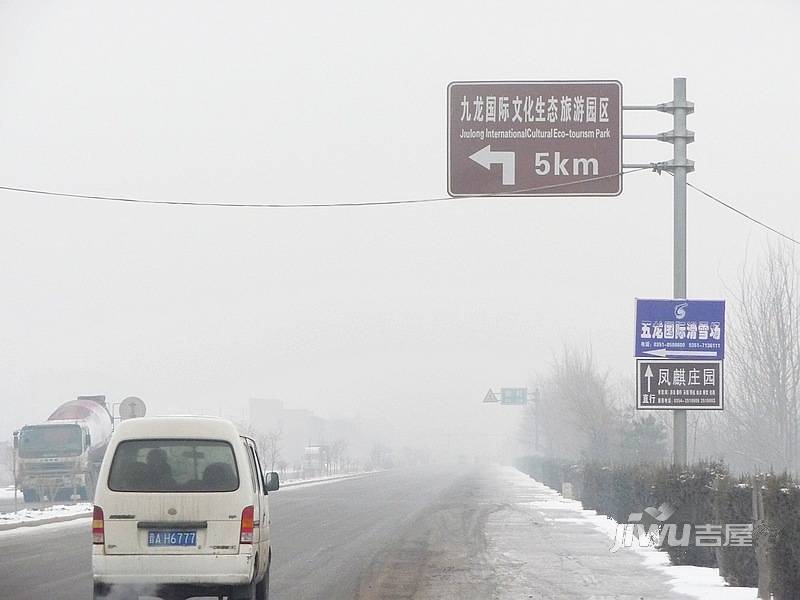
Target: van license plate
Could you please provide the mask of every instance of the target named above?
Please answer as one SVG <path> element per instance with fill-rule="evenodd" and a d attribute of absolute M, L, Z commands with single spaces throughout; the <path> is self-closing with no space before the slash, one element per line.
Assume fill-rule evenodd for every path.
<path fill-rule="evenodd" d="M 196 546 L 196 531 L 159 530 L 150 530 L 148 533 L 148 546 Z"/>

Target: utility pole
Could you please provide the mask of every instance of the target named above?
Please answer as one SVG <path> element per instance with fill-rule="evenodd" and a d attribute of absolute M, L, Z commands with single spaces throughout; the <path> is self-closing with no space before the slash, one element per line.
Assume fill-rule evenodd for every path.
<path fill-rule="evenodd" d="M 686 126 L 687 116 L 694 108 L 686 101 L 686 78 L 679 77 L 673 79 L 673 100 L 672 104 L 673 120 L 673 162 L 672 166 L 674 207 L 673 288 L 673 298 L 680 299 L 687 299 L 687 175 L 690 169 L 687 159 L 687 145 L 691 140 Z M 686 466 L 688 442 L 687 409 L 675 409 L 673 413 L 673 462 L 675 466 Z"/>
<path fill-rule="evenodd" d="M 626 168 L 644 168 L 651 167 L 658 172 L 665 170 L 673 174 L 673 299 L 687 299 L 687 174 L 694 171 L 694 164 L 687 156 L 687 145 L 694 141 L 694 132 L 687 129 L 687 116 L 694 112 L 694 104 L 686 100 L 686 78 L 678 77 L 673 79 L 673 98 L 671 102 L 654 105 L 638 105 L 624 106 L 623 110 L 651 110 L 673 114 L 673 131 L 656 134 L 639 134 L 623 135 L 623 139 L 648 139 L 671 143 L 673 147 L 673 159 L 665 162 L 645 164 L 625 164 Z M 673 409 L 673 465 L 682 467 L 687 465 L 688 434 L 686 409 Z"/>

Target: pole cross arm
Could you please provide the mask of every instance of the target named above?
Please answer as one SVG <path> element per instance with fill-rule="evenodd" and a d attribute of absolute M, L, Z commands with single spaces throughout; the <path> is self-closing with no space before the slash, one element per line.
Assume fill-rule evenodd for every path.
<path fill-rule="evenodd" d="M 653 140 L 671 143 L 674 143 L 676 139 L 685 139 L 687 144 L 695 141 L 695 135 L 693 131 L 688 130 L 683 134 L 677 134 L 672 130 L 667 132 L 663 132 L 656 134 L 623 134 L 623 139 Z"/>
<path fill-rule="evenodd" d="M 657 105 L 657 110 L 661 112 L 671 113 L 674 114 L 677 109 L 682 109 L 686 115 L 694 112 L 694 103 L 686 100 L 674 100 L 674 101 L 663 103 Z"/>
<path fill-rule="evenodd" d="M 685 168 L 687 172 L 691 172 L 695 170 L 694 164 L 695 164 L 693 160 L 687 159 L 683 162 L 677 162 L 671 159 L 671 160 L 647 163 L 627 163 L 623 164 L 623 169 L 651 169 L 655 172 L 660 174 L 663 171 L 668 171 L 673 172 L 677 168 Z"/>
<path fill-rule="evenodd" d="M 633 111 L 657 111 L 674 114 L 676 109 L 683 109 L 687 115 L 694 112 L 694 103 L 689 101 L 682 101 L 672 101 L 664 103 L 660 103 L 655 105 L 624 105 L 622 110 Z"/>
<path fill-rule="evenodd" d="M 674 172 L 678 168 L 685 168 L 687 173 L 695 171 L 695 161 L 686 158 L 684 161 L 669 160 L 658 163 L 654 166 L 654 170 L 660 173 L 661 170 L 671 171 Z"/>

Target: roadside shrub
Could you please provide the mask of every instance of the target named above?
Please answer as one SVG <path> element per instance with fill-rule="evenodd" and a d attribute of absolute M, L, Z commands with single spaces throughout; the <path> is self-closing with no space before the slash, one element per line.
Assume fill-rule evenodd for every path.
<path fill-rule="evenodd" d="M 700 463 L 683 469 L 670 466 L 658 469 L 654 483 L 654 495 L 660 503 L 666 502 L 677 510 L 669 520 L 670 523 L 675 523 L 681 533 L 685 524 L 690 525 L 690 543 L 686 546 L 672 546 L 666 545 L 663 549 L 669 554 L 672 564 L 708 567 L 717 566 L 716 553 L 713 547 L 699 546 L 695 545 L 698 524 L 714 524 L 713 503 L 713 496 L 715 479 L 726 474 L 724 467 L 719 464 Z"/>
<path fill-rule="evenodd" d="M 762 488 L 765 513 L 772 543 L 769 561 L 770 565 L 772 589 L 775 600 L 800 600 L 800 488 L 785 474 L 780 476 L 768 475 Z"/>
<path fill-rule="evenodd" d="M 561 491 L 563 482 L 571 482 L 578 498 L 586 508 L 608 516 L 620 523 L 628 522 L 631 513 L 639 513 L 648 507 L 659 507 L 665 502 L 677 510 L 667 521 L 676 524 L 680 537 L 684 524 L 690 525 L 690 544 L 686 546 L 663 546 L 673 565 L 716 567 L 729 586 L 758 586 L 758 567 L 754 546 L 695 546 L 697 526 L 706 524 L 722 526 L 723 542 L 725 542 L 725 525 L 753 523 L 752 504 L 752 484 L 748 478 L 732 478 L 722 463 L 699 463 L 684 469 L 663 465 L 644 464 L 611 466 L 596 462 L 585 461 L 579 464 L 547 457 L 525 457 L 515 462 L 518 468 L 553 489 Z M 800 486 L 786 474 L 761 476 L 756 480 L 763 496 L 766 525 L 764 535 L 768 535 L 772 545 L 769 557 L 772 589 L 775 600 L 800 600 Z"/>
<path fill-rule="evenodd" d="M 726 475 L 717 478 L 713 498 L 714 523 L 722 525 L 753 523 L 752 504 L 752 485 L 744 479 L 737 480 Z M 716 549 L 718 567 L 721 575 L 730 586 L 754 587 L 758 585 L 758 568 L 754 546 L 733 546 L 729 545 Z"/>

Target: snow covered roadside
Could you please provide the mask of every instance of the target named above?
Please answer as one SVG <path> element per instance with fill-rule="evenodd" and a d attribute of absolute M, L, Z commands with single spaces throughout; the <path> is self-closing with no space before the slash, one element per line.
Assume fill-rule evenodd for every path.
<path fill-rule="evenodd" d="M 377 471 L 367 471 L 363 472 L 337 475 L 325 477 L 305 479 L 298 479 L 282 481 L 280 489 L 292 489 L 296 487 L 307 487 L 315 485 L 325 484 L 350 479 L 357 479 L 379 472 Z"/>
<path fill-rule="evenodd" d="M 510 492 L 507 500 L 515 511 L 522 511 L 526 518 L 537 523 L 543 519 L 543 525 L 567 530 L 592 529 L 603 533 L 607 540 L 606 557 L 597 556 L 583 548 L 584 555 L 578 556 L 577 562 L 586 565 L 590 559 L 597 564 L 585 581 L 587 589 L 594 591 L 604 579 L 592 580 L 595 574 L 601 572 L 600 559 L 605 558 L 604 562 L 610 564 L 615 571 L 630 571 L 631 581 L 639 585 L 643 580 L 650 579 L 646 572 L 657 573 L 665 579 L 674 595 L 645 595 L 644 598 L 669 597 L 695 598 L 705 600 L 752 600 L 756 598 L 756 588 L 728 588 L 716 569 L 686 566 L 672 566 L 666 553 L 650 547 L 640 547 L 636 544 L 629 548 L 621 548 L 614 555 L 610 552 L 616 531 L 617 522 L 591 510 L 585 510 L 580 502 L 563 498 L 560 494 L 510 467 L 505 467 L 501 474 L 502 485 Z M 487 527 L 487 536 L 490 541 L 496 541 L 499 548 L 524 550 L 531 545 L 525 539 L 530 533 L 518 527 L 518 539 L 514 540 L 514 530 L 497 523 L 493 525 L 491 518 Z M 586 597 L 607 600 L 619 598 L 640 598 L 639 593 L 634 594 L 632 589 L 615 589 L 613 595 L 604 590 Z M 567 559 L 576 560 L 572 555 Z M 587 538 L 585 542 L 588 548 L 589 542 Z M 524 558 L 517 555 L 516 560 Z"/>
<path fill-rule="evenodd" d="M 53 523 L 65 522 L 77 519 L 90 517 L 92 512 L 92 503 L 81 503 L 70 505 L 56 505 L 40 509 L 23 509 L 16 512 L 0 513 L 0 532 L 23 527 L 30 527 Z"/>
<path fill-rule="evenodd" d="M 0 499 L 14 499 L 14 489 L 13 484 L 12 486 L 4 487 L 0 488 Z M 18 492 L 18 495 L 21 499 L 21 492 Z"/>

